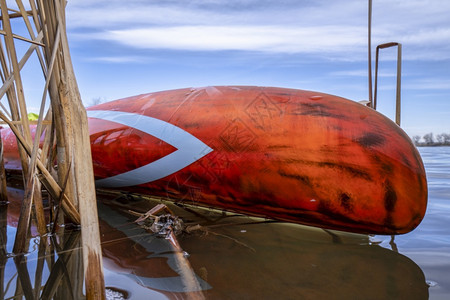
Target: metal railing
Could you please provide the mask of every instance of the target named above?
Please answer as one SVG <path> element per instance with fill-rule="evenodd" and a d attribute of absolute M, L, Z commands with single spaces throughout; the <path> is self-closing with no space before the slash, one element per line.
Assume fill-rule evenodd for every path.
<path fill-rule="evenodd" d="M 401 111 L 401 73 L 402 51 L 402 44 L 395 42 L 391 42 L 389 43 L 381 44 L 376 47 L 375 73 L 374 94 L 373 104 L 373 108 L 376 109 L 377 105 L 377 93 L 378 75 L 379 55 L 380 49 L 383 49 L 397 46 L 397 71 L 396 78 L 397 76 L 396 85 L 396 110 L 395 121 L 400 127 Z"/>

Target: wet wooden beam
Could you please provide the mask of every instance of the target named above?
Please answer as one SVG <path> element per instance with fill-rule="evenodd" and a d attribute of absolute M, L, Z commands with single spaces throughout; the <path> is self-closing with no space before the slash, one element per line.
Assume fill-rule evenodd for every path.
<path fill-rule="evenodd" d="M 78 247 L 76 247 L 80 240 L 80 236 L 79 232 L 70 232 L 68 237 L 62 250 L 58 252 L 58 259 L 55 264 L 51 267 L 51 271 L 47 281 L 42 291 L 41 299 L 52 299 L 55 295 L 57 291 L 64 276 L 69 276 L 66 266 L 71 258 L 74 252 L 77 251 Z"/>
<path fill-rule="evenodd" d="M 6 171 L 5 173 L 3 154 L 3 144 L 1 134 L 0 132 L 0 205 L 1 205 L 8 202 L 7 190 Z"/>
<path fill-rule="evenodd" d="M 56 63 L 57 71 L 54 77 L 57 81 L 50 81 L 50 85 L 57 84 L 53 88 L 58 90 L 58 98 L 54 99 L 60 103 L 51 107 L 58 107 L 59 111 L 53 110 L 56 119 L 65 120 L 64 127 L 55 121 L 55 128 L 57 132 L 61 132 L 65 139 L 66 157 L 71 159 L 68 168 L 73 177 L 72 182 L 72 191 L 75 196 L 80 214 L 81 226 L 83 257 L 86 293 L 86 299 L 106 299 L 104 282 L 102 260 L 95 188 L 86 111 L 82 103 L 71 60 L 68 42 L 65 29 L 65 1 L 55 0 L 53 1 L 44 1 L 43 6 L 48 17 L 48 36 L 52 37 L 51 33 L 60 30 L 61 41 L 60 46 L 60 60 Z M 46 49 L 48 60 L 50 48 L 51 42 Z M 53 48 L 59 45 L 53 44 Z"/>
<path fill-rule="evenodd" d="M 7 261 L 8 261 L 6 248 L 7 244 L 7 207 L 8 207 L 6 203 L 0 203 L 0 295 L 4 295 L 5 293 L 4 282 L 5 282 L 4 278 L 6 266 Z"/>
<path fill-rule="evenodd" d="M 3 70 L 2 78 L 4 83 L 0 90 L 0 95 L 7 94 L 11 110 L 11 118 L 0 112 L 0 117 L 9 125 L 16 136 L 21 153 L 25 187 L 25 192 L 16 240 L 24 241 L 30 221 L 33 202 L 37 208 L 36 212 L 38 224 L 43 224 L 40 202 L 33 201 L 37 198 L 35 186 L 42 182 L 53 199 L 62 198 L 61 205 L 66 216 L 76 223 L 82 225 L 82 241 L 86 294 L 86 299 L 105 299 L 105 293 L 94 180 L 86 111 L 82 103 L 72 66 L 65 28 L 65 0 L 42 0 L 30 1 L 31 10 L 26 10 L 21 1 L 16 0 L 19 10 L 9 10 L 5 0 L 0 0 L 2 15 L 2 26 L 0 32 L 4 37 L 6 51 L 4 51 L 0 42 L 0 60 Z M 20 74 L 20 70 L 33 51 L 36 51 L 46 80 L 36 133 L 38 137 L 32 142 Z M 43 120 L 46 95 L 47 89 L 50 95 L 52 112 L 48 117 L 52 118 L 51 129 L 46 132 L 43 151 L 39 152 L 39 140 L 45 121 Z M 9 18 L 22 17 L 31 38 L 13 34 Z M 32 44 L 23 59 L 18 63 L 14 39 L 20 39 Z M 48 171 L 53 168 L 53 158 L 46 158 L 53 145 L 56 140 L 58 171 L 57 181 Z M 61 179 L 68 177 L 67 191 L 61 189 Z M 16 251 L 24 250 L 27 245 L 23 242 L 17 242 Z M 34 26 L 39 34 L 35 34 L 30 20 L 34 22 Z M 48 169 L 44 166 L 48 163 Z"/>
<path fill-rule="evenodd" d="M 27 260 L 25 256 L 23 255 L 18 255 L 13 258 L 17 271 L 18 275 L 18 279 L 20 280 L 21 285 L 23 294 L 24 294 L 26 299 L 34 299 L 32 285 L 27 266 Z"/>
<path fill-rule="evenodd" d="M 37 159 L 40 148 L 39 149 L 40 138 L 43 128 L 43 123 L 44 111 L 46 104 L 47 94 L 47 90 L 49 85 L 49 81 L 52 75 L 53 68 L 56 55 L 58 47 L 54 47 L 49 65 L 46 76 L 46 80 L 39 113 L 38 121 L 35 132 L 35 138 L 33 142 L 32 152 L 30 157 L 29 168 L 29 172 L 27 175 L 28 180 L 32 181 L 32 185 L 27 183 L 27 188 L 31 188 L 32 195 L 39 200 L 34 202 L 35 206 L 35 210 L 38 230 L 41 235 L 44 235 L 46 232 L 46 225 L 42 201 L 42 197 L 39 196 L 41 188 L 39 182 L 35 182 L 35 178 Z M 55 40 L 57 45 L 59 42 L 59 28 L 56 32 L 57 36 Z M 29 196 L 27 189 L 25 189 L 25 195 Z M 28 198 L 26 202 L 24 198 L 24 203 L 28 203 Z M 29 201 L 29 203 L 33 203 L 33 201 Z"/>

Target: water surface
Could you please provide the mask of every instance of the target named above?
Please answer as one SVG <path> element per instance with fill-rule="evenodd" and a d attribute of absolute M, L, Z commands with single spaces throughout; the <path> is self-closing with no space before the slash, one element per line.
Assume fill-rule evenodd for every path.
<path fill-rule="evenodd" d="M 190 297 L 215 299 L 450 299 L 450 147 L 419 148 L 426 167 L 429 189 L 429 203 L 425 218 L 416 230 L 408 234 L 397 236 L 392 240 L 390 236 L 370 236 L 346 233 L 237 215 L 214 210 L 178 206 L 166 203 L 190 230 L 178 235 L 179 248 L 165 238 L 150 232 L 145 224 L 136 224 L 136 212 L 144 212 L 162 201 L 142 198 L 136 195 L 101 193 L 98 197 L 105 280 L 109 294 L 118 291 L 130 299 L 181 299 Z M 39 237 L 34 230 L 28 253 L 25 257 L 11 257 L 20 200 L 24 193 L 21 189 L 9 188 L 10 204 L 0 206 L 2 241 L 0 299 L 18 299 L 23 295 L 50 294 L 59 299 L 80 299 L 83 293 L 79 230 L 66 227 L 64 235 L 59 231 L 53 236 Z"/>

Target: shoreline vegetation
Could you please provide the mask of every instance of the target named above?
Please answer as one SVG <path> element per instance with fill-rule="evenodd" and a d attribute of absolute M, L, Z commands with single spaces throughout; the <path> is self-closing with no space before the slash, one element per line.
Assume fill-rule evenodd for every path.
<path fill-rule="evenodd" d="M 412 137 L 412 141 L 414 142 L 415 146 L 422 147 L 446 146 L 450 146 L 450 134 L 448 133 L 442 133 L 435 136 L 434 135 L 433 133 L 427 133 L 422 137 L 418 135 L 416 135 Z"/>

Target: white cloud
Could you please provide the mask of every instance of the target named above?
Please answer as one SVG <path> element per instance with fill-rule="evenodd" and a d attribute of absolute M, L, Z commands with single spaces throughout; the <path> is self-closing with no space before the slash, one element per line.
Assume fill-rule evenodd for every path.
<path fill-rule="evenodd" d="M 329 74 L 332 76 L 352 77 L 368 77 L 368 69 L 364 70 L 360 69 L 362 70 L 346 70 L 330 72 Z M 397 75 L 396 73 L 390 72 L 381 72 L 377 75 L 380 77 L 396 77 Z"/>
<path fill-rule="evenodd" d="M 277 26 L 178 26 L 174 27 L 156 27 L 133 29 L 114 30 L 98 34 L 91 35 L 92 38 L 109 40 L 132 47 L 146 49 L 168 49 L 198 51 L 211 51 L 234 50 L 287 53 L 316 53 L 343 54 L 356 50 L 364 54 L 365 48 L 365 42 L 363 29 L 357 27 L 343 26 L 320 26 L 304 28 L 296 28 Z"/>
<path fill-rule="evenodd" d="M 308 25 L 329 25 L 337 22 L 343 25 L 357 25 L 360 21 L 365 22 L 367 9 L 365 4 L 358 0 L 330 1 L 325 0 L 319 1 L 262 1 L 258 0 L 214 1 L 146 1 L 130 0 L 126 2 L 113 0 L 109 1 L 98 0 L 94 1 L 79 1 L 69 2 L 67 10 L 68 26 L 72 28 L 80 27 L 89 28 L 89 27 L 115 29 L 125 26 L 154 25 L 165 26 L 188 25 L 256 25 L 296 24 L 301 26 Z"/>
<path fill-rule="evenodd" d="M 106 1 L 102 0 L 94 1 L 80 0 L 69 4 L 67 10 L 69 29 L 75 31 L 78 37 L 108 40 L 134 48 L 146 49 L 169 49 L 199 51 L 237 50 L 288 53 L 313 53 L 318 55 L 327 54 L 329 59 L 350 60 L 365 60 L 367 37 L 367 2 L 358 0 L 317 1 L 303 2 L 285 0 L 280 2 L 248 0 L 242 1 L 235 0 L 225 1 L 216 0 L 202 1 L 149 1 L 131 0 L 126 2 L 115 0 Z M 404 60 L 433 60 L 450 59 L 450 22 L 448 18 L 450 11 L 450 1 L 431 0 L 427 1 L 402 1 L 380 0 L 373 3 L 373 45 L 393 41 L 404 44 Z M 392 60 L 396 56 L 388 55 L 384 59 Z"/>
<path fill-rule="evenodd" d="M 113 63 L 140 63 L 148 60 L 147 58 L 143 58 L 135 56 L 98 56 L 96 57 L 89 57 L 85 60 L 90 61 L 98 62 Z"/>
<path fill-rule="evenodd" d="M 426 78 L 424 79 L 416 80 L 404 86 L 405 89 L 416 90 L 450 90 L 450 79 L 438 78 Z"/>

